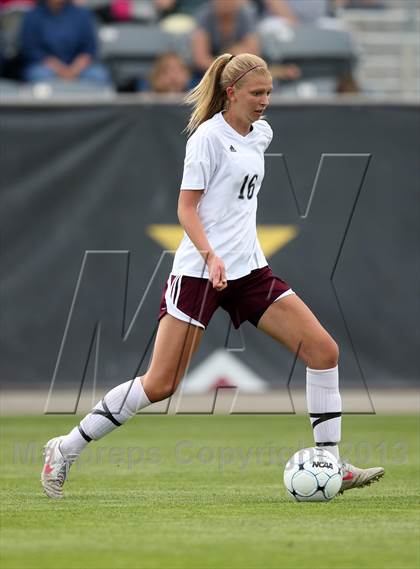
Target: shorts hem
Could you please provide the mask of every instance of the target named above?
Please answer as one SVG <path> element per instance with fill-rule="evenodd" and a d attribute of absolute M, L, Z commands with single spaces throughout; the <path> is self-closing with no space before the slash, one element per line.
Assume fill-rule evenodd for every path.
<path fill-rule="evenodd" d="M 289 288 L 277 297 L 261 310 L 256 312 L 253 316 L 255 317 L 249 318 L 248 317 L 248 321 L 257 328 L 258 328 L 259 321 L 260 321 L 262 317 L 269 308 L 275 302 L 293 294 L 297 294 L 290 288 Z"/>
<path fill-rule="evenodd" d="M 176 312 L 172 313 L 167 307 L 164 313 L 163 311 L 159 316 L 158 318 L 159 322 L 166 314 L 172 315 L 171 316 L 179 320 L 203 329 L 204 330 L 206 329 L 205 325 L 204 325 L 198 321 L 189 316 L 178 309 Z"/>
<path fill-rule="evenodd" d="M 283 298 L 293 294 L 297 294 L 290 288 L 284 292 L 276 298 L 274 299 L 272 303 L 273 303 Z"/>

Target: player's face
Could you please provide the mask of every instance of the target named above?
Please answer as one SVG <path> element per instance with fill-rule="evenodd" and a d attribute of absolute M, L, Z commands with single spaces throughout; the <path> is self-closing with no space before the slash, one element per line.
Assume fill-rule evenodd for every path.
<path fill-rule="evenodd" d="M 244 121 L 251 123 L 261 118 L 270 102 L 270 96 L 272 89 L 272 80 L 269 76 L 263 77 L 257 75 L 246 77 L 246 81 L 240 89 L 236 89 L 231 100 L 232 106 L 235 110 L 235 114 Z"/>

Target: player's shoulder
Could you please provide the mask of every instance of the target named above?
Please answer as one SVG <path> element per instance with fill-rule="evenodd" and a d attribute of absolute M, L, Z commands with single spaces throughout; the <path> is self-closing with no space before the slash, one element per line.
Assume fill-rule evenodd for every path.
<path fill-rule="evenodd" d="M 269 123 L 264 119 L 259 119 L 259 120 L 253 123 L 253 126 L 256 130 L 257 134 L 261 134 L 259 135 L 266 137 L 270 142 L 273 136 L 273 132 L 271 127 Z"/>
<path fill-rule="evenodd" d="M 198 127 L 194 132 L 188 139 L 188 145 L 191 149 L 191 147 L 201 148 L 203 149 L 209 146 L 215 146 L 215 141 L 217 137 L 218 130 L 218 121 L 213 117 L 210 119 L 205 121 L 201 124 Z"/>
<path fill-rule="evenodd" d="M 191 138 L 195 136 L 197 138 L 212 138 L 216 136 L 219 130 L 220 126 L 220 118 L 218 113 L 211 118 L 201 123 L 194 133 Z"/>

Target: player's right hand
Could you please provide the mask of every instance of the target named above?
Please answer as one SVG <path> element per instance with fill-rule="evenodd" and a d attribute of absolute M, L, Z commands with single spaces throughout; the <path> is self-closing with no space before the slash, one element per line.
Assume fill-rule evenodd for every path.
<path fill-rule="evenodd" d="M 215 255 L 211 255 L 207 262 L 209 273 L 209 279 L 213 287 L 218 291 L 222 291 L 228 286 L 227 281 L 225 267 L 223 260 Z"/>

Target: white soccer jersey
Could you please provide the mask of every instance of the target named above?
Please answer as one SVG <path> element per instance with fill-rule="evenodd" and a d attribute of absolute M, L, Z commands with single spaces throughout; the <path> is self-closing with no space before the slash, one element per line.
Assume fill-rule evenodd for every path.
<path fill-rule="evenodd" d="M 221 113 L 202 123 L 187 143 L 181 190 L 204 190 L 197 210 L 209 242 L 215 252 L 225 263 L 227 279 L 232 280 L 245 276 L 255 269 L 264 267 L 267 263 L 257 237 L 256 224 L 257 198 L 264 176 L 264 153 L 272 138 L 272 129 L 266 121 L 260 119 L 253 123 L 253 128 L 246 136 L 242 136 L 228 124 Z M 175 255 L 172 274 L 208 278 L 208 272 L 202 257 L 185 232 L 183 239 Z"/>

